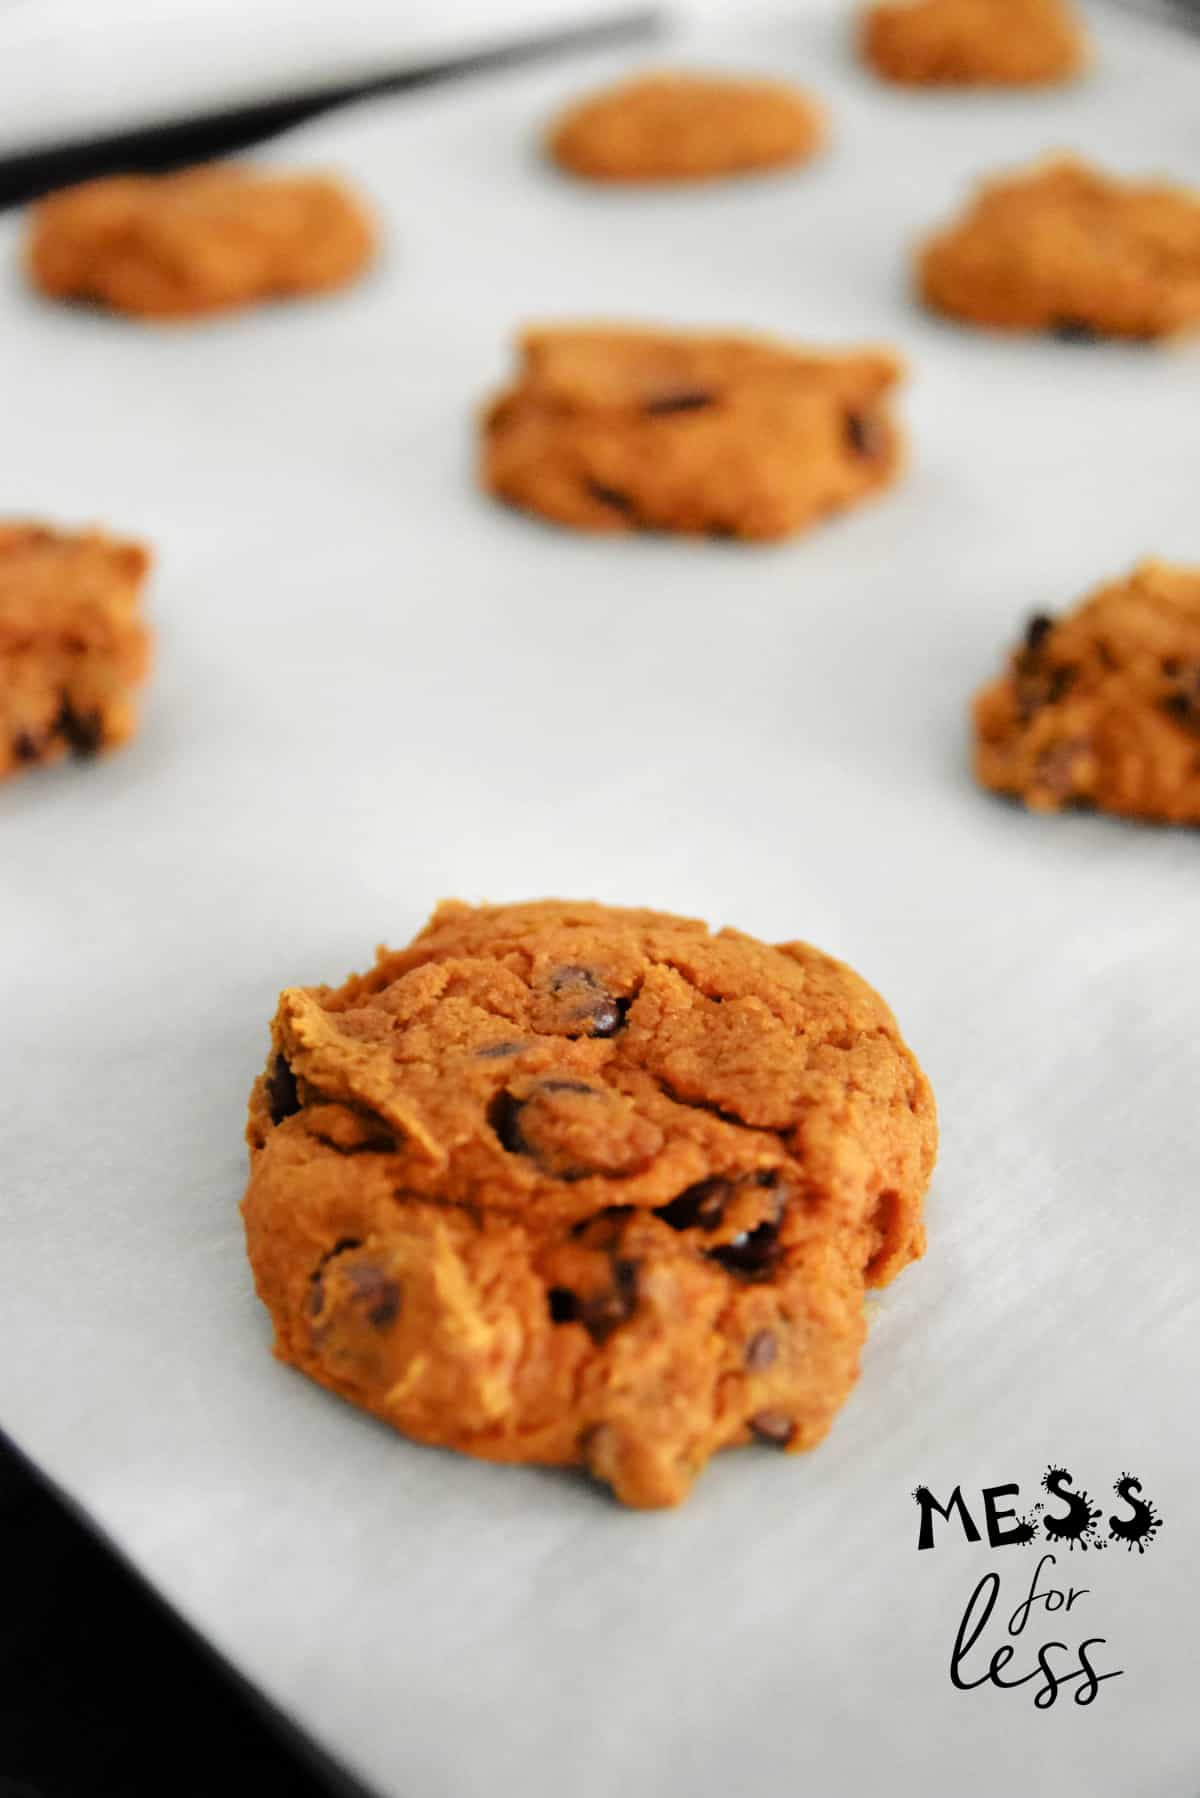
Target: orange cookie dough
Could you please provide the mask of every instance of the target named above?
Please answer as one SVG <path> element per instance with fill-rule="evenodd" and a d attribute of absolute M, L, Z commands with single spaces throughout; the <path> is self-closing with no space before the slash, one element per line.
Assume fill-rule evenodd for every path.
<path fill-rule="evenodd" d="M 521 365 L 515 382 L 488 407 L 483 426 L 481 481 L 497 498 L 565 525 L 596 531 L 656 530 L 742 538 L 781 538 L 886 487 L 895 479 L 902 460 L 902 435 L 888 408 L 889 392 L 902 376 L 902 364 L 890 351 L 871 349 L 838 354 L 794 349 L 765 339 L 584 326 L 530 329 L 520 339 Z"/>
<path fill-rule="evenodd" d="M 274 1321 L 276 1354 L 414 1438 L 496 1461 L 586 1467 L 631 1506 L 675 1505 L 714 1451 L 754 1441 L 797 1452 L 821 1440 L 857 1377 L 866 1287 L 886 1284 L 925 1247 L 920 1206 L 936 1153 L 936 1119 L 930 1088 L 883 1001 L 848 967 L 799 942 L 772 948 L 739 933 L 649 911 L 550 901 L 486 908 L 444 903 L 413 943 L 339 986 L 289 989 L 280 998 L 266 1070 L 253 1089 L 248 1130 L 252 1171 L 242 1210 L 257 1288 Z"/>
<path fill-rule="evenodd" d="M 556 121 L 547 136 L 548 153 L 565 171 L 594 180 L 621 182 L 685 181 L 748 173 L 807 160 L 822 147 L 826 135 L 824 110 L 805 93 L 779 82 L 679 74 L 653 74 L 607 89 L 573 106 Z"/>
<path fill-rule="evenodd" d="M 1034 617 L 1004 676 L 984 688 L 975 700 L 976 772 L 984 786 L 1019 797 L 1032 809 L 1047 811 L 1082 806 L 1163 823 L 1200 824 L 1200 571 L 1147 560 L 1128 577 L 1101 588 L 1063 618 Z"/>
<path fill-rule="evenodd" d="M 340 287 L 359 275 L 374 255 L 374 229 L 362 205 L 338 181 L 315 175 L 271 175 L 224 163 L 164 176 L 132 176 L 96 180 L 54 195 L 34 207 L 26 254 L 32 282 L 51 298 L 90 301 L 140 318 L 182 318 Z"/>
<path fill-rule="evenodd" d="M 148 671 L 150 635 L 140 615 L 140 595 L 151 560 L 144 547 L 93 530 L 69 535 L 28 522 L 0 522 L 0 778 L 67 756 L 89 757 L 124 743 L 136 730 L 135 690 Z"/>
<path fill-rule="evenodd" d="M 1200 325 L 1200 193 L 1164 184 L 1136 184 L 1107 177 L 1072 157 L 1051 160 L 983 186 L 964 216 L 927 242 L 918 259 L 918 286 L 927 305 L 972 324 L 1017 330 L 1050 331 L 1072 338 L 1102 335 L 1131 338 L 1159 338 Z"/>
<path fill-rule="evenodd" d="M 1087 59 L 1087 41 L 1077 11 L 1067 0 L 883 0 L 867 9 L 861 17 L 860 40 L 863 58 L 885 79 L 910 85 L 1040 85 L 1067 81 L 1079 73 Z"/>

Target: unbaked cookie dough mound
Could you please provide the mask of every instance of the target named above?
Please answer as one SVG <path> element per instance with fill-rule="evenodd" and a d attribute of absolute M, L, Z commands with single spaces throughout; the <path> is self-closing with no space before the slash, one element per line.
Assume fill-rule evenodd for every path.
<path fill-rule="evenodd" d="M 1200 825 L 1200 570 L 1147 560 L 1125 578 L 1102 587 L 1062 618 L 1038 615 L 1030 623 L 1004 674 L 979 692 L 974 704 L 976 774 L 985 787 L 1021 798 L 1032 809 L 1094 808 L 1136 819 L 1179 824 Z"/>
<path fill-rule="evenodd" d="M 483 418 L 480 478 L 485 489 L 509 504 L 575 529 L 615 533 L 644 530 L 761 540 L 785 537 L 887 488 L 896 479 L 903 461 L 902 432 L 890 409 L 891 392 L 904 374 L 901 359 L 887 349 L 868 348 L 837 352 L 797 348 L 763 338 L 596 325 L 529 328 L 519 339 L 520 365 L 513 383 L 493 400 Z"/>
<path fill-rule="evenodd" d="M 861 15 L 860 41 L 863 58 L 884 78 L 902 84 L 921 86 L 1045 85 L 1069 81 L 1081 72 L 1088 59 L 1087 38 L 1076 8 L 1065 0 L 882 0 Z"/>
<path fill-rule="evenodd" d="M 824 108 L 803 92 L 781 82 L 682 74 L 650 74 L 605 90 L 576 103 L 553 124 L 547 136 L 548 155 L 565 171 L 595 181 L 637 183 L 701 180 L 765 170 L 807 160 L 823 147 L 826 131 Z"/>
<path fill-rule="evenodd" d="M 363 205 L 340 182 L 324 176 L 271 174 L 234 164 L 219 164 L 168 175 L 103 178 L 57 193 L 34 207 L 26 253 L 30 279 L 48 297 L 89 302 L 143 319 L 182 319 L 273 300 L 323 292 L 350 283 L 365 269 L 375 254 L 375 229 Z"/>
<path fill-rule="evenodd" d="M 1135 183 L 1109 177 L 1074 157 L 1055 158 L 983 185 L 963 216 L 932 238 L 918 255 L 918 286 L 927 305 L 969 324 L 1004 329 L 1047 332 L 1075 339 L 1102 336 L 1138 339 L 1164 338 L 1200 325 L 1200 193 L 1163 183 Z"/>
<path fill-rule="evenodd" d="M 496 1461 L 585 1467 L 633 1506 L 675 1505 L 716 1450 L 753 1441 L 796 1452 L 820 1441 L 857 1378 L 865 1288 L 886 1283 L 924 1249 L 921 1208 L 936 1149 L 931 1089 L 882 1000 L 852 970 L 800 942 L 770 947 L 738 932 L 650 911 L 549 901 L 488 908 L 444 903 L 415 941 L 339 987 L 291 988 L 280 998 L 266 1070 L 252 1091 L 248 1132 L 252 1170 L 242 1210 L 258 1292 L 274 1318 L 276 1354 L 415 1439 Z"/>

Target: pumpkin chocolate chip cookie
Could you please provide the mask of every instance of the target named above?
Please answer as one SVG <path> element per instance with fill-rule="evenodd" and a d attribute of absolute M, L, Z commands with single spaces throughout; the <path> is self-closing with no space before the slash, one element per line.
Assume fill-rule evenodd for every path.
<path fill-rule="evenodd" d="M 339 986 L 286 990 L 274 1019 L 270 1057 L 249 1103 L 251 1173 L 243 1207 L 249 1255 L 281 1357 L 415 1439 L 496 1461 L 586 1467 L 631 1506 L 675 1505 L 716 1450 L 753 1441 L 797 1451 L 819 1442 L 857 1378 L 865 1287 L 885 1284 L 924 1249 L 921 1204 L 936 1150 L 932 1093 L 884 1003 L 852 970 L 800 942 L 771 947 L 738 933 L 655 912 L 551 901 L 490 908 L 444 903 L 413 943 Z"/>
<path fill-rule="evenodd" d="M 785 537 L 884 488 L 896 478 L 902 459 L 902 438 L 887 402 L 903 371 L 898 357 L 882 348 L 835 353 L 796 349 L 760 338 L 585 326 L 530 329 L 520 339 L 521 365 L 514 383 L 493 401 L 483 419 L 481 483 L 501 500 L 576 529 L 616 532 L 644 529 L 750 539 Z"/>
<path fill-rule="evenodd" d="M 374 252 L 374 229 L 362 206 L 339 182 L 317 175 L 267 175 L 236 165 L 217 165 L 164 176 L 132 176 L 100 179 L 57 193 L 34 207 L 27 251 L 28 270 L 35 285 L 52 298 L 87 301 L 147 319 L 185 318 L 274 299 L 318 292 L 348 284 L 366 267 Z"/>
<path fill-rule="evenodd" d="M 1129 338 L 1159 338 L 1200 325 L 1200 193 L 1167 184 L 1131 183 L 1107 177 L 1074 158 L 1058 158 L 983 186 L 963 218 L 928 241 L 918 259 L 918 284 L 927 305 L 972 324 L 1018 330 L 1051 332 L 1072 339 L 1104 335 Z"/>
<path fill-rule="evenodd" d="M 1034 616 L 1004 675 L 980 691 L 974 703 L 977 775 L 984 786 L 1019 797 L 1035 811 L 1085 807 L 1163 823 L 1200 824 L 1200 571 L 1147 560 L 1124 579 L 1105 585 L 1064 617 Z"/>
<path fill-rule="evenodd" d="M 1087 59 L 1086 37 L 1075 8 L 1065 0 L 882 0 L 861 15 L 860 41 L 863 58 L 885 79 L 910 85 L 1039 85 L 1068 81 L 1080 72 Z"/>
<path fill-rule="evenodd" d="M 31 522 L 0 522 L 0 778 L 71 755 L 83 759 L 120 746 L 136 729 L 135 692 L 148 670 L 150 634 L 140 615 L 140 595 L 151 560 L 140 544 L 115 539 L 98 530 L 64 534 Z"/>
<path fill-rule="evenodd" d="M 548 154 L 565 170 L 591 180 L 628 183 L 698 180 L 764 170 L 809 159 L 823 144 L 826 135 L 824 110 L 805 93 L 779 82 L 679 74 L 653 74 L 602 91 L 574 105 L 553 124 L 547 138 Z"/>

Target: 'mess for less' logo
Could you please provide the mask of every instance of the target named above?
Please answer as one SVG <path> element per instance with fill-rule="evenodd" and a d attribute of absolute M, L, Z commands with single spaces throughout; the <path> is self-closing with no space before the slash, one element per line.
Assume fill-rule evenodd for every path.
<path fill-rule="evenodd" d="M 1103 1669 L 1103 1659 L 1093 1651 L 1107 1648 L 1106 1638 L 1097 1634 L 1070 1642 L 1054 1638 L 1031 1648 L 1035 1665 L 1005 1678 L 1033 1616 L 1043 1619 L 1063 1613 L 1063 1632 L 1077 1638 L 1080 1618 L 1065 1622 L 1075 1605 L 1090 1595 L 1090 1588 L 1057 1588 L 1043 1572 L 1057 1565 L 1055 1553 L 1046 1551 L 1039 1560 L 1026 1594 L 1007 1619 L 1007 1636 L 986 1660 L 987 1644 L 982 1642 L 1001 1596 L 1000 1574 L 990 1570 L 975 1586 L 959 1624 L 950 1659 L 950 1679 L 957 1689 L 970 1690 L 989 1683 L 1005 1690 L 1038 1682 L 1032 1694 L 1035 1707 L 1049 1710 L 1062 1689 L 1074 1685 L 1074 1703 L 1091 1705 L 1103 1682 L 1120 1676 L 1122 1668 Z M 1105 1521 L 1101 1507 L 1092 1504 L 1087 1491 L 1074 1489 L 1073 1475 L 1064 1468 L 1051 1466 L 1040 1483 L 1047 1496 L 1022 1516 L 1016 1508 L 1020 1489 L 1016 1482 L 981 1489 L 978 1511 L 991 1549 L 1030 1545 L 1039 1537 L 1058 1548 L 1100 1551 L 1115 1542 L 1144 1555 L 1163 1523 L 1136 1476 L 1123 1472 L 1113 1485 L 1119 1506 Z M 968 1543 L 981 1543 L 983 1534 L 958 1485 L 943 1503 L 923 1484 L 912 1493 L 920 1511 L 917 1550 L 935 1547 L 937 1518 L 946 1526 L 956 1521 Z"/>

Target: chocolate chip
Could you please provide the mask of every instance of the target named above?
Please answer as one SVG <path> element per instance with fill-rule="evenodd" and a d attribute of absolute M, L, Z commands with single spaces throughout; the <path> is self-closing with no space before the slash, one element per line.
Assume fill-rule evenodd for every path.
<path fill-rule="evenodd" d="M 1078 668 L 1071 664 L 1049 665 L 1045 658 L 1048 636 L 1053 627 L 1053 620 L 1040 615 L 1030 621 L 1023 646 L 1016 658 L 1014 671 L 1017 702 L 1023 718 L 1028 718 L 1043 707 L 1057 703 L 1070 689 L 1078 675 Z"/>
<path fill-rule="evenodd" d="M 289 1064 L 282 1054 L 276 1054 L 265 1082 L 270 1118 L 273 1125 L 277 1125 L 300 1110 L 301 1106 L 296 1079 Z"/>
<path fill-rule="evenodd" d="M 795 1422 L 785 1414 L 776 1410 L 763 1410 L 750 1418 L 750 1427 L 759 1440 L 781 1447 L 787 1447 L 795 1436 Z"/>
<path fill-rule="evenodd" d="M 779 1229 L 778 1223 L 768 1220 L 749 1232 L 743 1232 L 728 1243 L 707 1251 L 708 1256 L 734 1274 L 744 1278 L 754 1279 L 766 1277 L 780 1256 Z"/>
<path fill-rule="evenodd" d="M 845 433 L 847 442 L 852 452 L 864 459 L 873 461 L 882 456 L 888 444 L 888 433 L 880 416 L 877 412 L 852 409 L 845 414 Z"/>
<path fill-rule="evenodd" d="M 594 1096 L 597 1089 L 588 1083 L 576 1080 L 561 1078 L 553 1078 L 539 1082 L 538 1090 L 545 1092 L 572 1092 Z"/>
<path fill-rule="evenodd" d="M 525 1046 L 523 1042 L 515 1041 L 503 1041 L 485 1046 L 476 1051 L 477 1058 L 484 1059 L 499 1059 L 519 1053 Z"/>
<path fill-rule="evenodd" d="M 1060 341 L 1075 343 L 1091 343 L 1096 341 L 1099 334 L 1092 325 L 1080 319 L 1069 317 L 1063 317 L 1052 322 L 1048 333 Z"/>
<path fill-rule="evenodd" d="M 631 497 L 623 491 L 593 480 L 587 480 L 586 485 L 587 494 L 597 502 L 632 519 L 635 517 L 635 508 Z"/>
<path fill-rule="evenodd" d="M 73 755 L 81 760 L 96 755 L 102 741 L 103 729 L 99 711 L 81 713 L 75 711 L 68 700 L 63 699 L 54 729 L 65 739 Z"/>
<path fill-rule="evenodd" d="M 774 1334 L 768 1330 L 760 1330 L 749 1340 L 744 1353 L 744 1361 L 747 1368 L 754 1372 L 761 1372 L 773 1365 L 777 1357 L 777 1343 Z"/>
<path fill-rule="evenodd" d="M 592 970 L 581 966 L 573 965 L 555 970 L 548 982 L 551 993 L 566 998 L 570 1007 L 562 1021 L 567 1025 L 587 1026 L 586 1034 L 598 1037 L 612 1036 L 621 1027 L 631 1001 L 611 994 Z M 573 997 L 579 1000 L 570 1006 Z"/>
<path fill-rule="evenodd" d="M 646 402 L 643 409 L 647 415 L 658 416 L 693 411 L 709 407 L 715 403 L 716 396 L 711 390 L 691 389 L 662 395 Z"/>
<path fill-rule="evenodd" d="M 324 1288 L 323 1273 L 329 1262 L 340 1254 L 361 1248 L 362 1244 L 360 1239 L 340 1238 L 321 1259 L 311 1279 L 308 1306 L 310 1314 L 315 1317 L 321 1311 L 324 1300 Z"/>
<path fill-rule="evenodd" d="M 551 1287 L 547 1295 L 549 1312 L 553 1323 L 579 1322 L 597 1343 L 603 1343 L 613 1331 L 634 1312 L 637 1301 L 637 1263 L 629 1259 L 615 1258 L 612 1263 L 612 1285 L 599 1293 L 583 1297 L 564 1287 Z"/>
<path fill-rule="evenodd" d="M 41 752 L 37 743 L 31 735 L 23 730 L 16 734 L 12 742 L 12 752 L 14 760 L 20 764 L 26 764 L 34 762 L 38 759 Z"/>
<path fill-rule="evenodd" d="M 1180 665 L 1176 660 L 1173 664 L 1174 689 L 1162 700 L 1163 708 L 1170 716 L 1190 730 L 1200 732 L 1200 662 L 1187 666 Z"/>
<path fill-rule="evenodd" d="M 734 1188 L 729 1180 L 714 1177 L 695 1184 L 662 1207 L 657 1208 L 655 1214 L 675 1230 L 684 1230 L 698 1227 L 707 1230 L 715 1229 L 721 1223 L 726 1205 L 733 1196 Z"/>
<path fill-rule="evenodd" d="M 553 1323 L 561 1324 L 578 1320 L 579 1313 L 579 1303 L 575 1294 L 567 1288 L 555 1287 L 549 1289 L 547 1294 L 549 1313 Z"/>
<path fill-rule="evenodd" d="M 367 1320 L 373 1327 L 382 1329 L 391 1325 L 400 1314 L 402 1295 L 400 1285 L 377 1267 L 368 1263 L 347 1268 L 347 1272 L 355 1304 L 361 1305 Z"/>
<path fill-rule="evenodd" d="M 555 969 L 548 975 L 547 984 L 551 992 L 558 994 L 577 986 L 590 987 L 594 988 L 598 986 L 597 978 L 593 971 L 581 965 L 569 964 Z"/>
<path fill-rule="evenodd" d="M 1036 655 L 1054 626 L 1055 621 L 1052 615 L 1038 612 L 1030 618 L 1026 628 L 1024 640 L 1024 648 L 1030 655 Z"/>
<path fill-rule="evenodd" d="M 580 1320 L 596 1342 L 603 1342 L 618 1325 L 626 1320 L 636 1308 L 637 1263 L 631 1260 L 618 1258 L 613 1260 L 613 1286 L 609 1291 L 582 1302 L 580 1306 Z"/>
<path fill-rule="evenodd" d="M 502 1091 L 492 1100 L 488 1113 L 488 1122 L 505 1150 L 510 1153 L 527 1153 L 527 1148 L 520 1127 L 521 1103 L 506 1091 Z"/>

